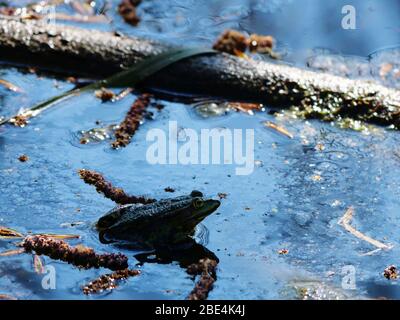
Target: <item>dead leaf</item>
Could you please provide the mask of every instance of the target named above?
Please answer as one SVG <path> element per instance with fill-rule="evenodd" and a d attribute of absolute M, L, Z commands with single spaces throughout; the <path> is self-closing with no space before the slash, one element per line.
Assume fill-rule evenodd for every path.
<path fill-rule="evenodd" d="M 295 138 L 293 137 L 295 136 L 284 128 L 274 123 L 269 121 L 266 121 L 262 123 L 267 127 L 270 128 L 287 137 L 291 139 Z"/>
<path fill-rule="evenodd" d="M 237 111 L 248 113 L 252 113 L 254 111 L 260 111 L 263 107 L 263 105 L 262 104 L 250 103 L 234 102 L 230 102 L 229 104 L 228 102 L 228 107 L 236 110 Z"/>
<path fill-rule="evenodd" d="M 25 237 L 22 234 L 12 229 L 0 226 L 0 239 L 8 239 L 21 238 Z"/>

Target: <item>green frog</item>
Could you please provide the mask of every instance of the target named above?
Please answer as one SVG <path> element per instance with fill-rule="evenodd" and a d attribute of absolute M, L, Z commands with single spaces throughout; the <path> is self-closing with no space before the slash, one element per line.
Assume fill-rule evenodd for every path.
<path fill-rule="evenodd" d="M 142 248 L 151 249 L 174 245 L 180 245 L 193 242 L 192 238 L 196 226 L 219 207 L 221 201 L 210 199 L 205 199 L 202 193 L 194 190 L 190 195 L 160 200 L 153 203 L 144 205 L 138 204 L 131 204 L 118 207 L 110 211 L 98 220 L 97 225 L 100 235 L 100 241 L 105 242 L 126 241 L 131 245 Z"/>

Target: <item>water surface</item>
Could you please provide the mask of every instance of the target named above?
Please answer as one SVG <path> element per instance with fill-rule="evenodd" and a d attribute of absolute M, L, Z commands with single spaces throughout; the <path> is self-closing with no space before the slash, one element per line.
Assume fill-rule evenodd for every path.
<path fill-rule="evenodd" d="M 80 180 L 77 170 L 83 168 L 99 171 L 116 185 L 124 188 L 129 193 L 159 198 L 186 194 L 196 188 L 211 197 L 226 193 L 218 212 L 205 220 L 201 229 L 203 235 L 196 238 L 220 258 L 218 279 L 209 299 L 274 299 L 301 298 L 301 288 L 322 289 L 321 298 L 349 297 L 384 298 L 399 298 L 400 290 L 396 281 L 390 282 L 381 275 L 387 265 L 399 263 L 400 189 L 400 140 L 398 132 L 377 128 L 361 132 L 341 129 L 334 124 L 293 119 L 288 116 L 276 117 L 265 111 L 252 115 L 234 112 L 205 119 L 195 112 L 191 104 L 160 101 L 166 108 L 155 112 L 154 119 L 145 121 L 127 148 L 117 151 L 111 150 L 108 141 L 87 145 L 79 145 L 79 131 L 121 121 L 135 97 L 131 96 L 119 102 L 102 104 L 91 92 L 65 102 L 36 118 L 25 128 L 0 127 L 0 224 L 25 232 L 68 233 L 79 234 L 81 238 L 70 243 L 90 246 L 101 252 L 122 252 L 129 257 L 131 267 L 136 268 L 135 251 L 100 243 L 93 227 L 96 220 L 115 205 Z M 285 61 L 302 67 L 311 66 L 354 77 L 374 78 L 396 87 L 396 78 L 380 80 L 379 71 L 382 63 L 399 64 L 397 49 L 387 49 L 400 44 L 400 13 L 398 1 L 345 1 L 325 2 L 313 0 L 295 1 L 241 1 L 147 0 L 137 8 L 142 20 L 137 28 L 127 25 L 115 12 L 118 1 L 108 1 L 111 5 L 107 14 L 114 19 L 111 24 L 78 24 L 83 27 L 92 27 L 146 37 L 171 43 L 209 46 L 225 28 L 234 28 L 249 33 L 273 34 L 277 40 L 277 48 L 284 56 Z M 30 254 L 0 259 L 0 292 L 24 299 L 184 299 L 195 285 L 178 263 L 166 264 L 146 263 L 140 267 L 142 274 L 127 281 L 111 293 L 86 297 L 79 287 L 108 270 L 80 270 L 64 263 L 44 258 L 45 263 L 55 267 L 57 274 L 57 290 L 44 290 L 41 285 L 42 276 L 34 273 Z M 145 140 L 147 131 L 153 128 L 167 129 L 169 120 L 176 120 L 181 129 L 229 128 L 255 129 L 255 172 L 247 176 L 236 176 L 233 165 L 176 165 L 154 166 L 146 162 L 145 154 L 149 144 Z M 14 93 L 0 87 L 0 114 L 8 115 L 73 87 L 63 79 L 56 79 L 23 73 L 15 68 L 0 67 L 0 77 L 24 89 L 24 93 Z M 352 225 L 374 239 L 393 245 L 393 250 L 364 255 L 376 248 L 350 235 L 337 222 L 350 205 L 356 210 Z M 357 10 L 357 30 L 341 29 L 341 9 L 344 4 L 353 4 Z M 342 289 L 343 271 L 344 266 L 354 266 L 356 290 Z M 266 120 L 278 123 L 295 135 L 293 140 L 264 127 L 261 122 Z M 0 251 L 14 248 L 13 242 L 0 241 Z M 18 161 L 20 154 L 27 154 L 30 160 L 24 164 Z M 163 191 L 167 186 L 177 190 L 172 194 Z M 277 254 L 280 249 L 290 250 L 286 255 Z M 76 226 L 68 227 L 72 222 L 82 222 Z M 66 12 L 71 12 L 68 7 L 61 7 Z"/>

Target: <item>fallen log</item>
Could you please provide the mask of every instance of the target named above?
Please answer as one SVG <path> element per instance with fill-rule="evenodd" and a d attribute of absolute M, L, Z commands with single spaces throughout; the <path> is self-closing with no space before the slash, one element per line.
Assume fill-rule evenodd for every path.
<path fill-rule="evenodd" d="M 299 115 L 306 117 L 315 117 L 330 121 L 346 117 L 400 128 L 400 91 L 386 87 L 371 81 L 350 79 L 274 63 L 249 60 L 222 53 L 191 57 L 173 64 L 142 83 L 145 88 L 177 92 L 187 94 L 196 94 L 261 102 L 271 107 L 283 108 L 296 107 Z M 62 25 L 50 25 L 40 21 L 23 21 L 0 17 L 0 60 L 33 64 L 44 68 L 99 78 L 108 76 L 130 66 L 147 57 L 159 54 L 172 47 L 153 41 L 93 30 L 89 30 Z"/>

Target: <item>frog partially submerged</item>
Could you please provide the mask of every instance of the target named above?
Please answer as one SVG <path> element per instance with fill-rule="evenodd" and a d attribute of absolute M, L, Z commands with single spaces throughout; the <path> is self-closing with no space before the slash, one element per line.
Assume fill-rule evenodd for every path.
<path fill-rule="evenodd" d="M 190 195 L 167 199 L 163 199 L 150 204 L 143 205 L 139 204 L 130 204 L 115 208 L 99 219 L 97 223 L 97 227 L 100 232 L 100 240 L 103 242 L 126 241 L 135 246 L 139 247 L 152 249 L 167 246 L 183 244 L 189 242 L 194 233 L 196 226 L 219 207 L 220 203 L 218 200 L 208 199 L 204 199 L 202 193 L 198 191 L 192 191 Z"/>

